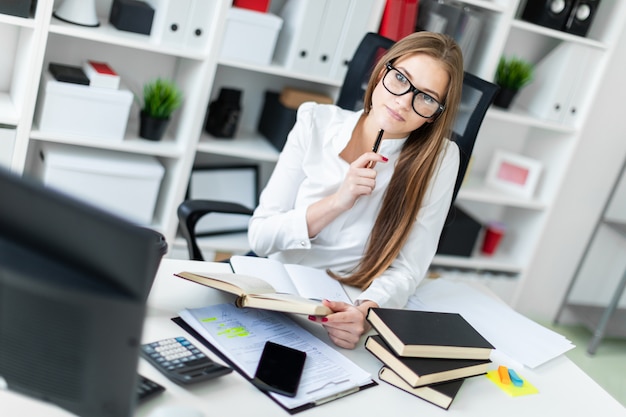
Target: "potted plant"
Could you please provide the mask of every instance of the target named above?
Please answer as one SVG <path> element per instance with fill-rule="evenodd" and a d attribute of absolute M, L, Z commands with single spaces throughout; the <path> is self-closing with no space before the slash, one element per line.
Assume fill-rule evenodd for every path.
<path fill-rule="evenodd" d="M 520 58 L 515 57 L 507 58 L 502 56 L 499 61 L 496 72 L 495 83 L 501 88 L 494 99 L 494 105 L 504 108 L 508 108 L 518 91 L 523 87 L 532 81 L 534 70 L 533 64 Z"/>
<path fill-rule="evenodd" d="M 157 78 L 144 84 L 143 91 L 143 102 L 140 114 L 140 136 L 147 139 L 154 140 L 160 140 L 166 129 L 170 119 L 171 114 L 182 104 L 182 93 L 173 81 L 161 78 Z"/>

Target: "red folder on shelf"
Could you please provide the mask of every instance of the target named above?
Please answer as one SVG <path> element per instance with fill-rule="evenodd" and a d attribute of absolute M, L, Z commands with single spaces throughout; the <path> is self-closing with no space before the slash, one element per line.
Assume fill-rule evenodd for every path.
<path fill-rule="evenodd" d="M 415 31 L 419 0 L 387 0 L 381 20 L 379 34 L 396 41 Z"/>

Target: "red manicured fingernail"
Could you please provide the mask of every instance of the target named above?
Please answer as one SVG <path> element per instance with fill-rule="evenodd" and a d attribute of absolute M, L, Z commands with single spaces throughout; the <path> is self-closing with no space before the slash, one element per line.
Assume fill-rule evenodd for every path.
<path fill-rule="evenodd" d="M 316 317 L 312 315 L 310 315 L 309 314 L 308 319 L 312 321 L 316 321 Z"/>
<path fill-rule="evenodd" d="M 323 322 L 327 322 L 328 320 L 328 318 L 326 317 L 324 317 L 320 320 Z"/>
<path fill-rule="evenodd" d="M 383 161 L 386 162 L 388 161 L 388 158 L 384 156 L 382 156 Z"/>

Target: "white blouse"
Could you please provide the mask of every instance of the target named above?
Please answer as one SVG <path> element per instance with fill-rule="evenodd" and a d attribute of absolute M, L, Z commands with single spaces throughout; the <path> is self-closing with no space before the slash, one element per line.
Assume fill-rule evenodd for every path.
<path fill-rule="evenodd" d="M 339 156 L 349 140 L 361 113 L 344 110 L 336 106 L 305 103 L 299 108 L 296 121 L 267 185 L 261 194 L 259 205 L 250 221 L 248 235 L 251 248 L 258 256 L 267 256 L 284 263 L 291 263 L 332 270 L 340 274 L 349 272 L 356 267 L 364 252 L 402 146 L 406 139 L 383 139 L 378 152 L 388 158 L 388 162 L 376 164 L 376 187 L 371 195 L 360 197 L 351 209 L 343 213 L 312 239 L 307 236 L 306 211 L 309 205 L 335 192 L 344 180 L 349 164 Z M 447 215 L 459 166 L 459 149 L 453 142 L 448 141 L 439 164 L 409 237 L 399 254 L 387 270 L 357 297 L 356 304 L 369 299 L 382 307 L 397 308 L 403 307 L 425 275 L 436 251 L 441 230 Z"/>

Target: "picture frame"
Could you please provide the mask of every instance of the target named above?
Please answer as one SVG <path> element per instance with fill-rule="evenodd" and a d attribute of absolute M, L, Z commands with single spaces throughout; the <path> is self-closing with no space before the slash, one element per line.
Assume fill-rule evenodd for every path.
<path fill-rule="evenodd" d="M 239 203 L 253 210 L 258 204 L 258 165 L 230 165 L 226 166 L 196 167 L 192 170 L 187 191 L 187 198 L 195 200 L 200 199 Z M 243 232 L 247 230 L 250 216 L 238 214 L 216 213 L 211 213 L 201 217 L 196 226 L 196 236 L 209 236 L 218 234 Z"/>
<path fill-rule="evenodd" d="M 486 185 L 510 194 L 526 198 L 531 198 L 534 196 L 543 167 L 540 161 L 504 150 L 496 150 L 489 166 L 486 177 Z"/>

